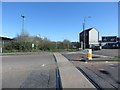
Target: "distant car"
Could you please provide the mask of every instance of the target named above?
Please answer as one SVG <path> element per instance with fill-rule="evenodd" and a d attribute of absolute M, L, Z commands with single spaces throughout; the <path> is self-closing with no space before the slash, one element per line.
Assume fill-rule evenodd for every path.
<path fill-rule="evenodd" d="M 106 49 L 120 49 L 120 42 L 109 42 L 111 43 L 107 43 L 101 48 Z"/>
<path fill-rule="evenodd" d="M 98 46 L 94 45 L 90 48 L 93 50 L 101 50 L 101 46 Z"/>

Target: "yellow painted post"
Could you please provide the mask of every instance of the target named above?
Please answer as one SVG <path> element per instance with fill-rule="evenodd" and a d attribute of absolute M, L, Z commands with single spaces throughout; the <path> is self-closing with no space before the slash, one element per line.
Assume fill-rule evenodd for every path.
<path fill-rule="evenodd" d="M 86 56 L 88 60 L 92 60 L 92 49 L 86 49 Z"/>

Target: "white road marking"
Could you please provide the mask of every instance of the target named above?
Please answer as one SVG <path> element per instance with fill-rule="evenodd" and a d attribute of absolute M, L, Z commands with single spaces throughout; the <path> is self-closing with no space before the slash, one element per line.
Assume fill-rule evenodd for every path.
<path fill-rule="evenodd" d="M 108 61 L 105 61 L 105 63 L 108 63 Z"/>
<path fill-rule="evenodd" d="M 87 63 L 89 62 L 84 62 Z"/>
<path fill-rule="evenodd" d="M 42 64 L 42 67 L 46 66 L 44 65 L 46 64 Z"/>

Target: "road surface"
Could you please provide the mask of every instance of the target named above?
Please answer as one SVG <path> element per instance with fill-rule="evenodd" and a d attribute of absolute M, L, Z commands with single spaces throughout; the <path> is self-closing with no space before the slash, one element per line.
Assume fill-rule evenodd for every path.
<path fill-rule="evenodd" d="M 57 68 L 58 70 L 57 64 L 53 55 L 53 53 L 43 52 L 42 52 L 38 54 L 24 55 L 16 55 L 6 56 L 2 56 L 2 88 L 55 88 L 57 87 L 59 83 L 56 77 L 57 77 Z M 67 58 L 68 58 L 71 63 L 84 75 L 88 78 L 88 80 L 98 88 L 112 88 L 117 89 L 120 84 L 119 78 L 118 77 L 118 73 L 120 65 L 116 62 L 105 62 L 107 61 L 99 62 L 90 62 L 86 63 L 81 61 L 80 63 L 80 58 L 84 57 L 83 56 L 83 54 L 77 53 L 64 53 L 63 55 Z"/>
<path fill-rule="evenodd" d="M 100 49 L 102 50 L 93 51 L 93 54 L 103 55 L 107 56 L 111 56 L 115 57 L 116 56 L 120 56 L 120 49 Z"/>
<path fill-rule="evenodd" d="M 76 67 L 77 68 L 85 75 L 88 79 L 100 89 L 103 88 L 111 88 L 118 89 L 118 85 L 120 85 L 120 80 L 118 74 L 118 73 L 120 69 L 120 64 L 117 62 L 101 61 L 98 62 L 94 61 L 96 62 L 91 61 L 93 62 L 88 62 L 80 61 L 80 59 L 83 55 L 82 53 L 82 55 L 79 53 L 64 53 L 63 55 L 71 61 Z"/>
<path fill-rule="evenodd" d="M 41 54 L 33 55 L 25 55 L 9 56 L 3 56 L 2 59 L 2 88 L 56 88 L 56 63 L 52 53 L 39 53 Z"/>

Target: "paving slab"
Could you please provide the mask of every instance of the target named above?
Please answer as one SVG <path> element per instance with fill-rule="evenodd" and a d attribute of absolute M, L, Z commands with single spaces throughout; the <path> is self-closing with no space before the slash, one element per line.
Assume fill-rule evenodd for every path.
<path fill-rule="evenodd" d="M 59 53 L 54 53 L 55 58 L 56 58 L 60 74 L 61 81 L 62 85 L 62 88 L 93 88 L 91 89 L 96 90 L 95 86 L 79 71 L 69 60 Z"/>

